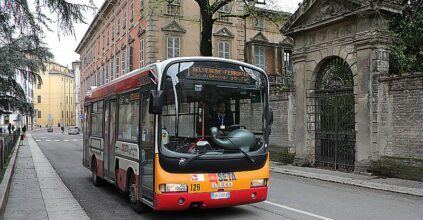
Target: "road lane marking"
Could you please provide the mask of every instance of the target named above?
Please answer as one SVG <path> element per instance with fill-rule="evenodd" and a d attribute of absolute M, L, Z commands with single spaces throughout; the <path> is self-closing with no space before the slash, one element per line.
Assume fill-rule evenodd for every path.
<path fill-rule="evenodd" d="M 78 139 L 73 139 L 73 141 L 78 141 Z"/>
<path fill-rule="evenodd" d="M 47 139 L 44 141 L 49 142 L 52 140 Z"/>
<path fill-rule="evenodd" d="M 57 142 L 59 141 L 61 141 L 57 139 L 53 140 Z"/>
<path fill-rule="evenodd" d="M 297 209 L 286 206 L 272 202 L 268 201 L 265 201 L 263 202 L 280 208 L 281 208 L 289 210 L 295 212 L 299 213 L 313 217 L 324 220 L 333 220 L 333 219 L 318 215 L 304 211 Z"/>
<path fill-rule="evenodd" d="M 42 141 L 38 139 L 35 141 L 39 142 Z"/>

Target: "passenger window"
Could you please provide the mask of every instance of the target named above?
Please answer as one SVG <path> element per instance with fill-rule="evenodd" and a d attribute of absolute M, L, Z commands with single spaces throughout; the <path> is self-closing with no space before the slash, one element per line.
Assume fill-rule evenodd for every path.
<path fill-rule="evenodd" d="M 118 116 L 119 114 L 118 123 L 118 140 L 125 141 L 134 142 L 138 142 L 139 120 L 139 105 L 140 93 L 137 91 L 129 93 L 119 96 L 119 111 Z"/>

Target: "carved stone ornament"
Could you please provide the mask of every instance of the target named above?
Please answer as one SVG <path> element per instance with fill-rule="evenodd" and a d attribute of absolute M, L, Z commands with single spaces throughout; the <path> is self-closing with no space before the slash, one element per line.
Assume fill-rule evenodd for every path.
<path fill-rule="evenodd" d="M 129 36 L 128 42 L 130 45 L 133 41 L 134 43 L 134 38 L 130 35 Z"/>
<path fill-rule="evenodd" d="M 138 26 L 138 31 L 137 35 L 140 36 L 144 34 L 145 32 L 145 30 L 143 28 L 141 24 Z"/>

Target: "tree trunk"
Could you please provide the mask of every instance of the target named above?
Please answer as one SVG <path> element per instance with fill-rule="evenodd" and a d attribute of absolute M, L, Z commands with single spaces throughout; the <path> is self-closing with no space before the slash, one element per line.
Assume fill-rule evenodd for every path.
<path fill-rule="evenodd" d="M 212 34 L 213 24 L 214 22 L 211 15 L 210 14 L 206 12 L 202 12 L 201 15 L 201 22 L 202 28 L 201 33 L 200 50 L 201 56 L 213 56 L 212 51 Z"/>

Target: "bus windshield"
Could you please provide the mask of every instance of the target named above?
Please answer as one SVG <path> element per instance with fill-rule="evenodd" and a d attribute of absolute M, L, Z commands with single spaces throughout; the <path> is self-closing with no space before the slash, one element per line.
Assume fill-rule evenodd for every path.
<path fill-rule="evenodd" d="M 247 67 L 227 62 L 205 61 L 175 63 L 168 67 L 164 75 L 163 89 L 164 93 L 164 101 L 161 122 L 162 131 L 161 146 L 172 152 L 188 154 L 205 154 L 211 152 L 215 154 L 249 153 L 263 148 L 265 140 L 265 108 L 267 100 L 267 81 L 264 73 Z"/>

